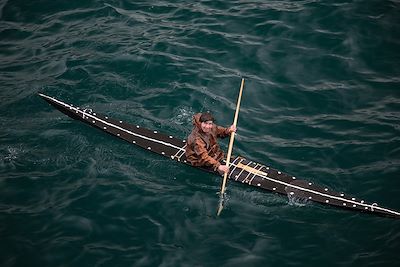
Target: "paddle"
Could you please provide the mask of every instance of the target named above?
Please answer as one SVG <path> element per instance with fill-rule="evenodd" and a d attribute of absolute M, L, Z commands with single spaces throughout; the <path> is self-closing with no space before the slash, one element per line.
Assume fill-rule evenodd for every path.
<path fill-rule="evenodd" d="M 223 207 L 223 198 L 225 191 L 226 184 L 228 173 L 224 173 L 220 194 L 220 200 L 219 207 L 217 212 L 217 216 L 219 216 L 222 211 Z M 244 78 L 242 78 L 241 85 L 238 98 L 237 103 L 233 124 L 236 128 L 237 123 L 239 110 L 240 106 L 241 98 L 244 85 Z M 226 163 L 226 166 L 229 167 L 231 155 L 233 147 L 233 144 L 235 136 L 235 132 L 232 132 L 230 136 L 230 140 L 228 148 Z"/>

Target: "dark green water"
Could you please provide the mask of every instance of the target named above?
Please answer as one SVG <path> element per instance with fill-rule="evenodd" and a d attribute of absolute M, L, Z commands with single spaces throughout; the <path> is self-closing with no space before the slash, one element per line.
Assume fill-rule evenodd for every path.
<path fill-rule="evenodd" d="M 311 204 L 300 206 L 289 203 L 288 198 L 259 191 L 234 183 L 228 183 L 228 202 L 221 216 L 216 218 L 220 182 L 219 178 L 148 153 L 68 118 L 50 107 L 35 94 L 40 91 L 68 102 L 183 138 L 191 131 L 191 115 L 200 111 L 213 110 L 220 124 L 227 125 L 232 122 L 241 76 L 246 80 L 234 152 L 297 176 L 393 209 L 400 210 L 400 52 L 400 4 L 399 0 L 343 1 L 75 1 L 42 1 L 0 0 L 0 266 L 400 266 L 400 221 Z"/>

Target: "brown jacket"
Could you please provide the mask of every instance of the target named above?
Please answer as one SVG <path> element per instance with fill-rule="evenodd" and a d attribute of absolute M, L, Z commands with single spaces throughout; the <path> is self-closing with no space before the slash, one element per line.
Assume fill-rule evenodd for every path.
<path fill-rule="evenodd" d="M 224 153 L 220 148 L 217 142 L 217 138 L 225 138 L 230 134 L 227 128 L 222 127 L 214 125 L 210 133 L 204 133 L 201 128 L 201 124 L 200 120 L 201 112 L 193 116 L 193 129 L 187 140 L 186 155 L 186 159 L 194 166 L 198 166 L 211 167 L 216 171 L 220 165 L 220 161 L 224 158 Z"/>

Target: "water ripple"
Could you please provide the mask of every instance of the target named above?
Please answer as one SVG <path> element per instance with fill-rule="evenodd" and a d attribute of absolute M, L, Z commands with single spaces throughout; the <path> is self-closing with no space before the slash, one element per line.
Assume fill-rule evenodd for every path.
<path fill-rule="evenodd" d="M 228 183 L 227 202 L 221 217 L 215 216 L 221 179 L 143 151 L 71 119 L 53 109 L 34 94 L 40 91 L 74 104 L 185 139 L 192 127 L 191 118 L 196 112 L 212 111 L 220 125 L 229 125 L 232 121 L 241 76 L 246 78 L 234 152 L 308 180 L 399 210 L 399 201 L 395 196 L 399 193 L 400 151 L 398 43 L 398 3 L 394 1 L 352 1 L 332 3 L 315 0 L 291 1 L 238 1 L 156 2 L 111 0 L 99 2 L 44 1 L 40 2 L 0 1 L 0 99 L 0 123 L 2 127 L 0 149 L 0 231 L 2 238 L 0 261 L 1 266 L 59 265 L 72 266 L 215 266 L 318 265 L 334 262 L 340 265 L 363 266 L 369 265 L 397 266 L 399 227 L 397 221 L 313 204 L 297 205 L 286 197 L 255 190 L 240 184 Z M 227 148 L 227 139 L 221 146 Z"/>

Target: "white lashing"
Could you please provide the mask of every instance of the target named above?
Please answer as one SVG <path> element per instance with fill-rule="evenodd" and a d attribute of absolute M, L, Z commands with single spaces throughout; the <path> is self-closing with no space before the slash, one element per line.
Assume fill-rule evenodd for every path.
<path fill-rule="evenodd" d="M 181 146 L 181 150 L 178 150 L 174 156 L 171 158 L 177 158 L 177 159 L 179 162 L 181 158 L 185 153 L 185 149 L 187 145 L 185 144 L 182 148 Z"/>
<path fill-rule="evenodd" d="M 232 173 L 234 172 L 237 167 L 237 165 L 235 165 L 237 160 L 243 161 L 242 160 L 242 158 L 238 157 L 236 157 L 230 164 L 230 166 L 234 165 L 235 166 L 232 170 L 231 169 L 229 174 L 228 177 L 231 177 Z"/>
<path fill-rule="evenodd" d="M 247 176 L 244 178 L 242 182 L 245 183 L 249 182 L 248 183 L 249 185 L 251 180 L 252 181 L 256 175 L 256 173 L 253 173 L 249 171 Z M 253 176 L 252 179 L 248 180 L 248 179 L 251 175 Z M 248 165 L 252 163 L 250 161 L 250 163 L 246 165 L 246 166 L 251 167 L 249 168 L 253 168 L 253 167 L 248 166 Z M 255 170 L 257 169 L 255 169 L 258 165 L 258 164 L 254 167 Z M 246 170 L 244 167 L 243 170 Z"/>
<path fill-rule="evenodd" d="M 255 169 L 258 171 L 260 171 L 262 169 L 263 165 L 257 163 L 255 167 L 253 168 Z M 255 178 L 257 174 L 255 173 L 251 179 L 250 178 L 249 184 L 251 184 L 254 179 Z M 259 169 L 257 170 L 257 166 L 259 166 Z"/>
<path fill-rule="evenodd" d="M 93 112 L 92 109 L 85 109 L 82 111 L 83 115 L 82 114 L 83 119 L 86 119 L 86 116 L 87 112 L 91 114 Z"/>
<path fill-rule="evenodd" d="M 235 181 L 239 180 L 238 179 L 245 170 L 245 169 L 240 167 L 239 165 L 239 163 L 240 165 L 242 160 L 235 166 L 241 169 L 241 170 L 235 177 Z M 252 162 L 247 163 L 249 164 L 247 164 L 243 166 L 247 166 Z M 243 180 L 244 182 L 247 177 Z M 232 163 L 231 164 L 232 166 Z"/>

